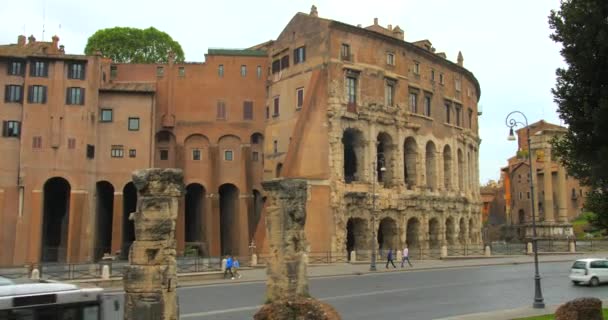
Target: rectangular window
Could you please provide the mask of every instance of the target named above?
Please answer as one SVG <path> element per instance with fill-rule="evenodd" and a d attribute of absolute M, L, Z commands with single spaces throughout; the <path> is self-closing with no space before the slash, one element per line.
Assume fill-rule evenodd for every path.
<path fill-rule="evenodd" d="M 157 77 L 162 78 L 164 75 L 164 67 L 162 66 L 157 66 L 156 71 L 156 73 Z"/>
<path fill-rule="evenodd" d="M 280 108 L 279 96 L 275 96 L 277 97 L 274 97 L 274 110 L 273 117 L 277 117 L 279 116 Z"/>
<path fill-rule="evenodd" d="M 111 157 L 114 158 L 122 158 L 124 155 L 124 149 L 122 145 L 112 145 L 111 148 Z"/>
<path fill-rule="evenodd" d="M 442 73 L 440 73 L 439 77 L 439 81 L 442 86 L 444 83 L 444 74 Z"/>
<path fill-rule="evenodd" d="M 394 98 L 395 84 L 393 81 L 387 81 L 385 85 L 385 100 L 386 106 L 393 106 L 394 102 Z"/>
<path fill-rule="evenodd" d="M 140 128 L 140 118 L 138 117 L 129 117 L 128 120 L 128 130 L 131 131 L 138 131 Z"/>
<path fill-rule="evenodd" d="M 269 106 L 266 106 L 265 111 L 265 118 L 268 119 L 270 118 L 270 110 Z"/>
<path fill-rule="evenodd" d="M 258 65 L 256 70 L 256 74 L 258 79 L 261 79 L 262 75 L 262 67 L 259 65 Z"/>
<path fill-rule="evenodd" d="M 87 158 L 89 159 L 93 159 L 95 155 L 95 146 L 93 145 L 87 144 L 86 155 Z"/>
<path fill-rule="evenodd" d="M 221 63 L 218 67 L 218 76 L 221 78 L 223 78 L 224 74 L 224 65 L 222 64 Z"/>
<path fill-rule="evenodd" d="M 300 88 L 296 89 L 296 94 L 297 98 L 296 105 L 296 109 L 301 109 L 303 105 L 304 93 L 304 88 Z"/>
<path fill-rule="evenodd" d="M 523 193 L 521 192 L 519 192 L 519 200 L 522 200 L 523 199 L 523 195 L 522 197 Z"/>
<path fill-rule="evenodd" d="M 473 112 L 471 108 L 469 108 L 468 111 L 468 127 L 472 129 L 473 125 L 472 127 L 473 121 Z"/>
<path fill-rule="evenodd" d="M 100 120 L 100 122 L 112 122 L 113 120 L 113 110 L 111 109 L 101 109 Z"/>
<path fill-rule="evenodd" d="M 33 137 L 32 148 L 37 149 L 38 149 L 42 148 L 42 137 L 40 136 L 35 136 Z"/>
<path fill-rule="evenodd" d="M 30 68 L 31 68 L 30 72 L 30 76 L 35 77 L 48 77 L 48 62 L 42 61 L 32 61 L 31 64 Z"/>
<path fill-rule="evenodd" d="M 430 77 L 431 82 L 434 82 L 435 80 L 435 71 L 433 70 L 431 70 L 431 79 Z"/>
<path fill-rule="evenodd" d="M 242 77 L 246 77 L 247 73 L 247 69 L 246 65 L 241 65 L 241 75 Z"/>
<path fill-rule="evenodd" d="M 233 159 L 233 151 L 231 150 L 225 150 L 224 157 L 225 160 L 228 161 L 232 161 Z"/>
<path fill-rule="evenodd" d="M 530 199 L 530 192 L 527 192 L 527 199 Z"/>
<path fill-rule="evenodd" d="M 450 102 L 445 102 L 445 121 L 446 123 L 450 123 L 451 121 L 451 106 Z"/>
<path fill-rule="evenodd" d="M 24 62 L 20 61 L 10 61 L 8 65 L 8 74 L 11 75 L 23 76 L 25 73 L 25 66 Z"/>
<path fill-rule="evenodd" d="M 76 145 L 76 139 L 74 138 L 68 138 L 68 149 L 75 149 Z"/>
<path fill-rule="evenodd" d="M 424 102 L 424 114 L 425 116 L 430 117 L 431 115 L 431 105 L 432 97 L 429 95 L 425 95 Z"/>
<path fill-rule="evenodd" d="M 275 140 L 273 142 L 273 153 L 276 153 L 274 154 L 278 153 L 278 142 L 279 141 Z"/>
<path fill-rule="evenodd" d="M 68 79 L 75 79 L 84 80 L 85 78 L 85 64 L 83 63 L 70 63 L 68 69 Z"/>
<path fill-rule="evenodd" d="M 462 109 L 461 105 L 457 104 L 455 105 L 456 121 L 456 126 L 462 126 L 461 119 L 461 109 Z"/>
<path fill-rule="evenodd" d="M 342 44 L 341 49 L 341 58 L 342 60 L 351 61 L 350 45 L 346 44 Z"/>
<path fill-rule="evenodd" d="M 393 65 L 394 67 L 395 63 L 395 55 L 392 53 L 387 53 L 387 64 L 389 65 Z"/>
<path fill-rule="evenodd" d="M 225 103 L 222 101 L 218 101 L 217 104 L 217 111 L 216 118 L 219 120 L 225 120 L 226 118 L 226 110 Z"/>
<path fill-rule="evenodd" d="M 289 67 L 289 62 L 290 60 L 288 55 L 287 55 L 283 57 L 282 56 L 280 66 L 281 70 L 285 69 Z"/>
<path fill-rule="evenodd" d="M 455 79 L 455 87 L 456 91 L 460 92 L 461 90 L 461 79 L 457 76 Z"/>
<path fill-rule="evenodd" d="M 23 87 L 19 85 L 7 85 L 5 88 L 5 102 L 22 102 L 23 96 Z"/>
<path fill-rule="evenodd" d="M 161 149 L 160 148 L 159 153 L 160 160 L 164 161 L 169 159 L 169 151 L 166 149 Z"/>
<path fill-rule="evenodd" d="M 193 149 L 192 152 L 192 160 L 196 161 L 200 161 L 201 159 L 201 150 L 199 149 Z"/>
<path fill-rule="evenodd" d="M 85 88 L 71 87 L 67 88 L 66 97 L 66 104 L 71 105 L 84 105 L 85 92 Z"/>
<path fill-rule="evenodd" d="M 253 153 L 252 151 L 252 161 L 256 162 L 259 161 L 259 152 L 254 151 Z"/>
<path fill-rule="evenodd" d="M 185 67 L 179 67 L 178 70 L 178 76 L 183 78 L 184 76 L 185 78 Z"/>
<path fill-rule="evenodd" d="M 348 107 L 351 108 L 356 107 L 357 103 L 357 86 L 358 78 L 353 76 L 350 76 L 346 77 L 346 95 Z"/>
<path fill-rule="evenodd" d="M 296 64 L 303 63 L 305 60 L 305 48 L 303 45 L 302 47 L 296 48 L 294 51 L 294 65 Z"/>
<path fill-rule="evenodd" d="M 28 101 L 30 103 L 38 103 L 42 104 L 46 103 L 47 97 L 47 86 L 34 85 L 33 86 L 29 86 Z"/>
<path fill-rule="evenodd" d="M 116 79 L 117 75 L 117 67 L 116 65 L 112 65 L 110 68 L 110 79 L 112 80 Z"/>
<path fill-rule="evenodd" d="M 129 149 L 129 157 L 132 158 L 136 158 L 136 149 Z"/>
<path fill-rule="evenodd" d="M 251 101 L 245 101 L 243 104 L 243 119 L 246 120 L 253 120 L 253 102 Z"/>
<path fill-rule="evenodd" d="M 420 73 L 420 66 L 419 62 L 414 62 L 414 70 L 413 70 L 415 75 L 419 75 Z"/>
<path fill-rule="evenodd" d="M 272 64 L 272 72 L 273 74 L 278 73 L 281 71 L 281 62 L 278 58 L 277 60 L 274 60 Z"/>
<path fill-rule="evenodd" d="M 418 94 L 413 92 L 410 92 L 409 94 L 409 98 L 410 112 L 413 113 L 417 113 L 417 104 Z"/>

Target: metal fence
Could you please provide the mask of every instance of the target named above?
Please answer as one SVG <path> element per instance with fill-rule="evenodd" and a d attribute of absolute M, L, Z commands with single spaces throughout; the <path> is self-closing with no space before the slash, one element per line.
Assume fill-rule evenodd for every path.
<path fill-rule="evenodd" d="M 608 240 L 596 240 L 578 241 L 578 239 L 575 243 L 576 251 L 579 252 L 591 252 L 604 251 L 608 251 Z"/>
<path fill-rule="evenodd" d="M 490 244 L 491 251 L 492 255 L 525 255 L 527 251 L 527 243 L 511 243 L 503 242 L 501 243 L 494 243 Z"/>
<path fill-rule="evenodd" d="M 485 249 L 483 245 L 455 245 L 449 246 L 448 244 L 447 249 L 447 255 L 450 256 L 481 256 L 485 254 Z"/>

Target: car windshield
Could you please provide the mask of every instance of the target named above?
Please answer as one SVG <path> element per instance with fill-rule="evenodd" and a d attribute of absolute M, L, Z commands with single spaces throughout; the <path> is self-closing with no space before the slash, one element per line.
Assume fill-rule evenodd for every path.
<path fill-rule="evenodd" d="M 577 261 L 573 264 L 572 269 L 585 269 L 586 267 L 586 263 L 583 261 Z"/>

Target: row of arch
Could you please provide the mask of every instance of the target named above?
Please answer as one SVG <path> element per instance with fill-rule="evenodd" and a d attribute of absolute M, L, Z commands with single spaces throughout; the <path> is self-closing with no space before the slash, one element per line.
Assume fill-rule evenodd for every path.
<path fill-rule="evenodd" d="M 454 152 L 449 144 L 444 145 L 438 153 L 438 148 L 432 140 L 427 141 L 423 154 L 424 172 L 419 172 L 420 168 L 418 164 L 419 147 L 414 137 L 407 137 L 403 143 L 403 180 L 408 189 L 412 189 L 417 186 L 424 186 L 432 190 L 436 190 L 440 188 L 447 190 L 473 190 L 477 166 L 477 157 L 474 149 L 471 145 L 466 153 L 459 147 Z M 345 182 L 363 181 L 363 175 L 367 165 L 365 161 L 367 145 L 364 135 L 359 129 L 349 128 L 343 132 L 342 140 L 343 150 L 343 173 Z M 399 180 L 396 173 L 399 159 L 395 145 L 391 136 L 385 132 L 380 132 L 377 136 L 375 142 L 376 147 L 375 154 L 375 172 L 378 182 L 387 187 L 393 185 Z M 444 180 L 439 182 L 440 172 Z M 454 169 L 456 169 L 456 177 L 454 177 Z"/>

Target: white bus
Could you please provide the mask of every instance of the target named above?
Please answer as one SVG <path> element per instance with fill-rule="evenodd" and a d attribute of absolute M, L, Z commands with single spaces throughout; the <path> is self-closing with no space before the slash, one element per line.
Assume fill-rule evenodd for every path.
<path fill-rule="evenodd" d="M 121 295 L 105 295 L 103 288 L 91 287 L 80 287 L 73 284 L 51 281 L 23 279 L 11 279 L 0 277 L 0 320 L 115 320 L 122 319 Z"/>

